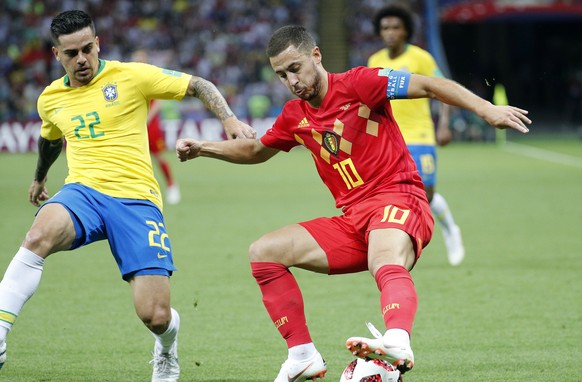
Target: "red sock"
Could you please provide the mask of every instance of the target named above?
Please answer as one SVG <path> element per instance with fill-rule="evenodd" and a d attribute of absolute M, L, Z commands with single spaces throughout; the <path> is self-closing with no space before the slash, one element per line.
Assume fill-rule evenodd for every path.
<path fill-rule="evenodd" d="M 381 293 L 380 299 L 383 318 L 387 329 L 397 328 L 406 330 L 410 335 L 411 333 L 414 319 L 418 304 L 417 294 L 410 274 L 403 266 L 397 265 L 385 265 L 378 270 L 375 276 L 378 288 Z"/>
<path fill-rule="evenodd" d="M 171 174 L 170 167 L 167 161 L 163 160 L 160 160 L 159 163 L 161 169 L 166 180 L 167 186 L 172 186 L 174 182 Z"/>
<path fill-rule="evenodd" d="M 263 302 L 269 315 L 278 329 L 282 337 L 286 340 L 288 348 L 299 345 L 312 342 L 306 323 L 303 300 L 301 292 L 295 279 L 291 272 L 282 264 L 270 262 L 251 262 L 252 273 L 256 280 L 259 286 L 263 296 Z"/>

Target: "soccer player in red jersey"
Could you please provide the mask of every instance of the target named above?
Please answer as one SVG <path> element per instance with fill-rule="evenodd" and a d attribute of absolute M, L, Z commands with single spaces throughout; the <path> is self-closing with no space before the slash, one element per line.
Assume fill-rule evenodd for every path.
<path fill-rule="evenodd" d="M 390 100 L 402 98 L 432 98 L 473 111 L 495 128 L 512 128 L 524 133 L 528 131 L 527 111 L 511 106 L 496 106 L 449 79 L 423 76 L 389 69 L 358 67 L 339 74 L 327 73 L 322 64 L 322 55 L 312 36 L 302 26 L 286 26 L 276 31 L 269 41 L 267 52 L 272 68 L 287 87 L 298 99 L 288 101 L 272 127 L 260 138 L 215 142 L 181 139 L 176 143 L 177 156 L 182 161 L 204 156 L 242 164 L 262 163 L 278 153 L 302 144 L 310 151 L 320 177 L 330 190 L 343 214 L 332 218 L 325 217 L 290 225 L 264 235 L 250 246 L 249 253 L 252 272 L 260 288 L 266 309 L 288 346 L 288 356 L 274 382 L 323 378 L 328 368 L 313 343 L 306 322 L 301 291 L 289 268 L 296 267 L 327 274 L 353 273 L 368 270 L 375 279 L 380 293 L 381 310 L 386 328 L 384 335 L 371 328 L 376 338 L 352 337 L 345 344 L 355 356 L 387 359 L 403 373 L 413 367 L 414 359 L 410 344 L 410 335 L 417 306 L 417 294 L 409 272 L 430 240 L 433 228 L 433 219 L 419 174 L 391 112 Z"/>
<path fill-rule="evenodd" d="M 161 171 L 166 182 L 166 202 L 173 205 L 179 203 L 181 199 L 180 187 L 173 177 L 170 165 L 164 156 L 164 152 L 166 148 L 165 138 L 161 126 L 161 114 L 160 116 L 161 105 L 159 100 L 152 100 L 150 103 L 150 109 L 148 115 L 148 123 L 147 123 L 149 147 L 150 152 L 158 164 Z"/>

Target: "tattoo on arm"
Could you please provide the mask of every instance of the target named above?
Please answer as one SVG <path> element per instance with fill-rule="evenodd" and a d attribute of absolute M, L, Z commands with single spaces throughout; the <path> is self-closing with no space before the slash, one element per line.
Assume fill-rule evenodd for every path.
<path fill-rule="evenodd" d="M 199 98 L 209 110 L 213 112 L 219 120 L 223 121 L 228 118 L 233 117 L 234 115 L 224 98 L 214 84 L 200 77 L 193 76 L 188 86 L 187 95 Z"/>
<path fill-rule="evenodd" d="M 38 143 L 38 157 L 36 169 L 34 177 L 35 181 L 41 182 L 47 177 L 48 171 L 51 166 L 56 160 L 62 151 L 63 143 L 63 139 L 52 140 L 48 140 L 40 136 Z"/>

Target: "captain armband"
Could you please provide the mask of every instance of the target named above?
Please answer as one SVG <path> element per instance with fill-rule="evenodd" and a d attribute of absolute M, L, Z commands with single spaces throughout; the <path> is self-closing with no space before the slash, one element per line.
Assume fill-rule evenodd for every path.
<path fill-rule="evenodd" d="M 390 100 L 397 99 L 404 99 L 408 98 L 408 89 L 411 77 L 411 73 L 405 71 L 391 70 L 387 75 L 387 83 L 386 98 Z"/>

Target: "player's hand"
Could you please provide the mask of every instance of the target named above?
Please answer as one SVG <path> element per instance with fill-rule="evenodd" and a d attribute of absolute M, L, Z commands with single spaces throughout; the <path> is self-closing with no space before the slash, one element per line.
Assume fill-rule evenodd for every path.
<path fill-rule="evenodd" d="M 34 180 L 29 188 L 28 194 L 30 203 L 38 208 L 42 202 L 48 200 L 49 196 L 48 191 L 45 186 L 46 178 L 41 182 L 37 182 L 39 181 Z"/>
<path fill-rule="evenodd" d="M 491 104 L 485 112 L 483 118 L 493 127 L 501 129 L 511 128 L 523 133 L 530 132 L 526 124 L 531 124 L 532 122 L 527 116 L 528 112 L 529 111 L 512 106 L 496 105 Z"/>
<path fill-rule="evenodd" d="M 201 142 L 193 139 L 187 138 L 182 139 L 178 139 L 176 143 L 176 152 L 177 156 L 182 163 L 190 159 L 194 159 L 200 155 L 201 146 Z"/>
<path fill-rule="evenodd" d="M 451 130 L 448 126 L 446 127 L 441 127 L 437 128 L 436 133 L 436 140 L 438 145 L 441 146 L 445 146 L 449 144 L 452 140 L 452 134 Z"/>
<path fill-rule="evenodd" d="M 224 129 L 228 139 L 244 138 L 255 139 L 256 137 L 256 130 L 247 124 L 242 122 L 235 117 L 231 117 L 223 121 Z"/>

